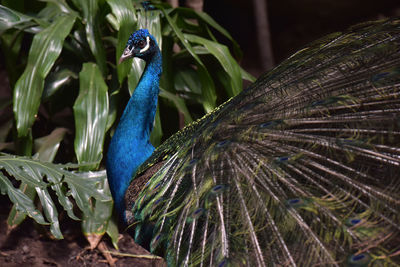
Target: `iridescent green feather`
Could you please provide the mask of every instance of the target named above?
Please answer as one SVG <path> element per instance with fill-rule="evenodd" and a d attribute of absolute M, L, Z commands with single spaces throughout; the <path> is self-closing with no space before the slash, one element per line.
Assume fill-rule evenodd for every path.
<path fill-rule="evenodd" d="M 400 19 L 355 26 L 344 33 L 331 35 L 313 43 L 258 79 L 252 86 L 204 118 L 187 127 L 160 146 L 141 168 L 139 174 L 155 163 L 164 160 L 165 164 L 150 180 L 141 193 L 133 208 L 137 225 L 154 225 L 151 247 L 152 252 L 164 252 L 170 266 L 198 265 L 211 266 L 396 266 L 400 264 Z"/>

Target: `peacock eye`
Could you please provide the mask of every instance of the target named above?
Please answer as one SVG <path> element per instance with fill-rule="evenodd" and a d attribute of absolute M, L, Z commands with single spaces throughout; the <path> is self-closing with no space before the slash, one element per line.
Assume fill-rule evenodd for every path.
<path fill-rule="evenodd" d="M 144 40 L 140 40 L 142 41 L 139 41 L 138 45 L 140 48 L 144 48 L 146 44 Z"/>

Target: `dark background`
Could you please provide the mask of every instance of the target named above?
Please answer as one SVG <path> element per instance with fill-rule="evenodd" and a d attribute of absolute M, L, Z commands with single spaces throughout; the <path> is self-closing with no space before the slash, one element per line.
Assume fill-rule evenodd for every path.
<path fill-rule="evenodd" d="M 364 21 L 382 19 L 387 17 L 400 16 L 400 0 L 267 0 L 267 4 L 273 52 L 275 60 L 275 64 L 277 64 L 308 43 L 330 33 L 344 30 L 350 26 Z M 259 59 L 259 54 L 255 24 L 255 19 L 253 13 L 253 1 L 245 0 L 204 0 L 204 11 L 210 15 L 219 23 L 230 32 L 233 37 L 238 41 L 243 51 L 242 66 L 256 76 L 265 71 L 261 69 Z"/>

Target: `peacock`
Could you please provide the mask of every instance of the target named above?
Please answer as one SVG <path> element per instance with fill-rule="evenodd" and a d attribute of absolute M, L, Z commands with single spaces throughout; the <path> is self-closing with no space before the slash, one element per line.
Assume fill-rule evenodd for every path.
<path fill-rule="evenodd" d="M 136 30 L 130 37 L 119 62 L 136 56 L 146 62 L 145 70 L 125 109 L 108 148 L 106 166 L 109 184 L 117 211 L 124 223 L 132 229 L 135 241 L 146 247 L 153 253 L 163 256 L 169 266 L 400 266 L 400 19 L 390 19 L 385 21 L 363 23 L 352 27 L 344 32 L 331 34 L 305 47 L 262 76 L 245 90 L 202 118 L 184 128 L 155 149 L 149 141 L 157 105 L 160 78 L 162 71 L 162 57 L 155 38 L 145 29 Z"/>

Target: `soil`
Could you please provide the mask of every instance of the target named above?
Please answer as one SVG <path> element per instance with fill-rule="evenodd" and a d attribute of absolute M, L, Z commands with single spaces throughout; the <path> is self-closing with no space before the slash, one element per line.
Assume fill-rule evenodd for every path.
<path fill-rule="evenodd" d="M 47 227 L 35 224 L 32 219 L 28 218 L 17 228 L 10 231 L 7 225 L 7 216 L 12 205 L 6 196 L 0 196 L 0 267 L 12 267 L 29 266 L 33 267 L 50 266 L 88 266 L 105 267 L 110 266 L 103 254 L 98 248 L 90 250 L 87 242 L 81 232 L 79 222 L 68 222 L 62 224 L 64 237 L 66 239 L 60 240 L 55 240 L 50 237 Z M 118 243 L 119 251 L 113 248 L 111 242 L 108 238 L 102 237 L 106 246 L 106 250 L 115 253 L 121 253 L 133 255 L 151 255 L 148 251 L 136 244 L 129 234 L 123 233 Z M 115 266 L 166 266 L 165 262 L 161 259 L 157 259 L 137 258 L 129 256 L 120 256 L 113 254 L 112 258 L 116 260 Z"/>

